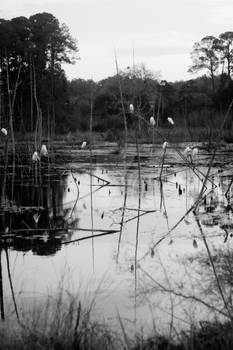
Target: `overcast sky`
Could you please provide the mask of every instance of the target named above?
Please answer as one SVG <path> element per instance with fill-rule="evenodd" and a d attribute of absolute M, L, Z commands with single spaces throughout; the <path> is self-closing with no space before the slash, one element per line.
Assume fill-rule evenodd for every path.
<path fill-rule="evenodd" d="M 65 67 L 68 78 L 79 78 L 99 80 L 109 76 L 115 74 L 114 49 L 116 49 L 119 67 L 123 69 L 132 64 L 134 51 L 135 63 L 145 63 L 147 68 L 155 72 L 160 71 L 162 78 L 171 81 L 193 78 L 191 74 L 186 72 L 191 63 L 190 54 L 194 42 L 207 35 L 218 35 L 226 31 L 233 31 L 233 0 L 6 0 L 0 4 L 0 17 L 7 19 L 22 15 L 27 17 L 40 12 L 50 12 L 62 22 L 66 23 L 70 30 L 72 36 L 76 38 L 78 43 L 80 60 L 73 66 Z"/>

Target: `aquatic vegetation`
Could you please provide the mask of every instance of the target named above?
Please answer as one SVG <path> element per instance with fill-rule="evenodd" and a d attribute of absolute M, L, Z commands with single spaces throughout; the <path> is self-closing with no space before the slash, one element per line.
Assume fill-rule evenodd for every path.
<path fill-rule="evenodd" d="M 18 174 L 15 181 L 14 194 L 20 209 L 16 205 L 9 207 L 1 235 L 3 244 L 19 254 L 24 254 L 24 261 L 28 260 L 31 252 L 38 257 L 52 256 L 58 270 L 59 264 L 56 256 L 67 251 L 67 263 L 72 267 L 74 262 L 80 272 L 85 265 L 85 274 L 93 273 L 89 263 L 93 258 L 95 273 L 100 273 L 98 264 L 107 266 L 112 279 L 119 279 L 122 289 L 126 288 L 126 282 L 137 280 L 133 286 L 137 321 L 139 325 L 141 321 L 140 308 L 145 297 L 151 302 L 156 313 L 159 309 L 154 300 L 159 296 L 167 309 L 171 308 L 170 301 L 173 297 L 177 306 L 183 300 L 189 300 L 229 318 L 226 307 L 211 304 L 207 295 L 201 296 L 198 288 L 202 287 L 202 283 L 193 287 L 192 294 L 185 290 L 187 276 L 181 276 L 184 267 L 168 255 L 177 254 L 180 258 L 191 251 L 193 255 L 198 254 L 203 247 L 202 234 L 198 231 L 199 223 L 202 230 L 216 227 L 215 235 L 225 244 L 231 239 L 230 225 L 222 225 L 223 221 L 215 218 L 227 209 L 225 193 L 229 187 L 228 178 L 221 177 L 217 167 L 212 168 L 212 173 L 208 172 L 205 149 L 199 150 L 199 160 L 203 167 L 184 162 L 183 145 L 179 148 L 167 141 L 157 146 L 156 152 L 152 155 L 148 151 L 151 145 L 129 145 L 126 157 L 126 174 L 123 164 L 119 164 L 119 155 L 112 153 L 108 143 L 93 149 L 93 159 L 97 159 L 97 163 L 93 163 L 90 171 L 88 155 L 72 145 L 66 149 L 66 156 L 70 156 L 69 150 L 74 149 L 75 161 L 67 163 L 63 155 L 63 163 L 39 164 L 38 166 L 27 164 L 26 172 L 22 166 L 17 169 Z M 43 269 L 43 261 L 39 266 L 43 274 L 43 281 L 49 281 L 49 264 Z M 188 265 L 186 260 L 185 270 L 190 269 L 188 278 L 196 279 L 195 269 Z M 117 265 L 111 254 L 104 253 L 117 250 Z M 93 241 L 93 249 L 88 255 L 88 243 Z M 113 299 L 121 308 L 121 301 L 115 295 Z M 33 197 L 35 206 L 26 207 Z M 157 166 L 152 169 L 148 166 L 153 164 L 157 158 Z M 222 156 L 218 155 L 215 159 L 217 163 L 221 162 Z M 177 316 L 177 308 L 173 306 L 173 314 Z M 118 235 L 122 226 L 121 238 L 118 242 Z M 21 188 L 23 195 L 21 199 L 18 193 Z M 91 213 L 93 213 L 93 226 L 90 220 Z M 60 144 L 57 154 L 64 148 Z M 9 185 L 6 193 L 12 193 Z M 135 248 L 136 238 L 138 240 L 136 253 Z M 228 230 L 228 234 L 217 230 Z M 163 271 L 169 276 L 164 279 Z M 91 189 L 93 198 L 91 202 L 90 195 Z M 162 262 L 157 259 L 160 253 Z M 125 331 L 130 333 L 126 324 Z M 212 158 L 207 158 L 211 165 Z M 217 302 L 222 303 L 221 296 Z M 77 166 L 77 155 L 80 162 Z M 124 325 L 126 316 L 122 318 Z M 130 346 L 135 346 L 130 340 Z M 119 311 L 124 314 L 124 309 Z M 14 279 L 12 283 L 14 290 Z"/>
<path fill-rule="evenodd" d="M 21 321 L 23 315 L 19 305 L 20 288 L 15 281 L 23 279 L 25 269 L 30 268 L 22 293 L 26 295 L 34 288 L 31 281 L 38 283 L 38 293 L 43 294 L 59 275 L 62 263 L 67 264 L 68 268 L 75 271 L 74 288 L 82 273 L 100 278 L 103 271 L 114 285 L 105 289 L 110 294 L 97 305 L 100 317 L 106 318 L 112 327 L 118 318 L 124 341 L 123 346 L 128 348 L 137 346 L 129 337 L 132 325 L 137 332 L 148 317 L 148 306 L 151 312 L 151 318 L 148 322 L 148 329 L 159 325 L 169 332 L 169 341 L 159 339 L 171 348 L 177 346 L 173 340 L 174 332 L 182 332 L 182 327 L 190 325 L 189 308 L 198 321 L 213 320 L 213 315 L 228 321 L 232 320 L 232 307 L 227 290 L 217 269 L 212 244 L 228 245 L 231 240 L 232 177 L 230 165 L 228 175 L 224 174 L 227 162 L 223 156 L 226 150 L 214 144 L 178 144 L 172 142 L 172 137 L 179 137 L 179 129 L 172 118 L 160 119 L 160 106 L 156 112 L 154 106 L 144 114 L 140 108 L 140 100 L 129 98 L 124 102 L 121 80 L 118 75 L 122 114 L 126 132 L 115 135 L 114 125 L 111 132 L 115 139 L 114 143 L 94 139 L 92 120 L 94 101 L 92 96 L 89 134 L 50 143 L 50 139 L 42 135 L 40 110 L 38 110 L 36 131 L 33 142 L 16 149 L 16 158 L 6 152 L 9 138 L 5 138 L 4 160 L 2 168 L 2 216 L 0 232 L 0 269 L 2 274 L 0 290 L 0 306 L 2 319 L 8 318 L 4 303 L 6 279 L 10 286 L 6 291 L 7 298 L 12 299 L 11 312 Z M 200 251 L 204 251 L 216 286 L 215 299 L 210 298 L 207 287 L 208 279 L 198 279 L 200 271 L 197 257 Z M 77 319 L 71 311 L 72 319 L 70 326 L 76 347 L 81 348 L 79 329 L 81 308 L 79 302 L 76 306 Z M 58 325 L 55 334 L 61 347 L 70 346 L 62 343 L 64 333 L 71 337 L 59 315 L 60 305 L 56 314 Z M 12 279 L 11 262 L 15 260 L 16 253 L 22 258 L 13 273 L 17 280 Z M 158 127 L 158 120 L 168 126 L 166 130 Z M 129 134 L 127 128 L 127 119 L 133 126 Z M 47 341 L 52 334 L 43 339 L 47 346 L 52 345 Z M 141 137 L 147 137 L 147 143 L 143 145 Z M 66 286 L 69 296 L 72 290 L 71 286 Z M 40 161 L 42 157 L 48 157 L 45 162 Z M 88 327 L 92 329 L 92 323 L 88 321 Z M 115 304 L 117 311 L 110 308 Z M 84 330 L 89 337 L 94 336 Z M 46 143 L 48 141 L 49 157 Z"/>

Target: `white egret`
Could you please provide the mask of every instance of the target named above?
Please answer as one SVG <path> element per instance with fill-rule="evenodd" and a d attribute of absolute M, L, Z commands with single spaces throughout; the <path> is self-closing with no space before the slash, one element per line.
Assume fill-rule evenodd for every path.
<path fill-rule="evenodd" d="M 83 141 L 82 146 L 81 144 L 81 149 L 84 149 L 86 147 L 87 143 L 86 141 Z"/>
<path fill-rule="evenodd" d="M 184 151 L 184 155 L 187 157 L 192 155 L 192 150 L 189 146 L 187 147 L 186 147 Z"/>
<path fill-rule="evenodd" d="M 168 122 L 172 125 L 176 125 L 175 124 L 174 120 L 170 117 L 167 118 Z"/>
<path fill-rule="evenodd" d="M 169 142 L 165 141 L 162 146 L 163 149 L 165 150 L 167 148 L 168 144 L 168 143 Z"/>
<path fill-rule="evenodd" d="M 154 127 L 156 123 L 154 118 L 152 115 L 150 118 L 150 124 Z"/>
<path fill-rule="evenodd" d="M 192 153 L 193 158 L 196 158 L 198 154 L 198 148 L 194 147 L 196 148 L 193 148 Z"/>
<path fill-rule="evenodd" d="M 134 106 L 135 105 L 131 104 L 130 103 L 129 108 L 130 113 L 134 113 Z"/>
<path fill-rule="evenodd" d="M 6 137 L 8 133 L 6 128 L 1 128 L 1 131 Z"/>
<path fill-rule="evenodd" d="M 38 223 L 40 216 L 38 213 L 35 213 L 33 216 L 33 218 L 36 224 Z"/>
<path fill-rule="evenodd" d="M 48 155 L 48 153 L 46 145 L 42 145 L 40 153 L 40 157 L 41 156 L 47 157 Z"/>
<path fill-rule="evenodd" d="M 35 162 L 40 161 L 40 156 L 39 158 L 38 152 L 35 151 L 32 156 L 32 160 Z"/>

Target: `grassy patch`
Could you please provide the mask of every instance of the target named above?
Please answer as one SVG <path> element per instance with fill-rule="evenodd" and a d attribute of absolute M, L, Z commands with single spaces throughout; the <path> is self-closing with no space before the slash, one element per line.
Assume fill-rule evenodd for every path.
<path fill-rule="evenodd" d="M 118 331 L 114 331 L 105 323 L 101 323 L 97 322 L 92 319 L 92 314 L 93 300 L 89 305 L 84 308 L 76 297 L 70 295 L 65 297 L 61 291 L 56 299 L 48 298 L 45 303 L 31 306 L 21 310 L 20 322 L 12 319 L 0 322 L 0 350 L 49 350 L 47 349 L 56 350 L 103 350 L 107 349 L 112 350 L 190 350 L 224 350 L 233 348 L 233 335 L 231 322 L 223 323 L 215 322 L 217 323 L 202 322 L 198 326 L 190 326 L 190 330 L 176 334 L 175 340 L 170 336 L 165 336 L 158 334 L 154 334 L 148 337 L 141 335 L 128 335 L 126 330 L 119 326 Z M 126 339 L 124 334 L 127 334 Z"/>

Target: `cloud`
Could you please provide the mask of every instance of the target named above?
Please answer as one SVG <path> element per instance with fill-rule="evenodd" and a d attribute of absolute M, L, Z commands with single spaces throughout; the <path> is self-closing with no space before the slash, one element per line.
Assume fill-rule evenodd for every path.
<path fill-rule="evenodd" d="M 135 59 L 147 63 L 156 70 L 162 70 L 167 77 L 176 78 L 179 71 L 181 80 L 185 76 L 185 71 L 190 64 L 189 59 L 194 42 L 198 41 L 206 35 L 218 35 L 223 32 L 233 30 L 232 25 L 233 0 L 121 0 L 8 0 L 1 3 L 0 17 L 9 18 L 23 15 L 27 17 L 39 12 L 50 12 L 59 19 L 60 23 L 65 22 L 69 28 L 72 36 L 78 39 L 79 54 L 81 59 L 72 70 L 73 74 L 86 75 L 91 72 L 99 78 L 114 70 L 114 48 L 115 46 L 122 67 L 131 64 L 133 46 L 135 53 Z"/>
<path fill-rule="evenodd" d="M 186 54 L 190 52 L 190 48 L 188 47 L 168 46 L 159 46 L 141 47 L 137 47 L 137 45 L 134 49 L 135 55 L 138 56 L 151 57 L 155 56 L 172 55 Z M 132 48 L 120 48 L 116 51 L 121 55 L 128 55 L 128 56 L 132 55 Z"/>

